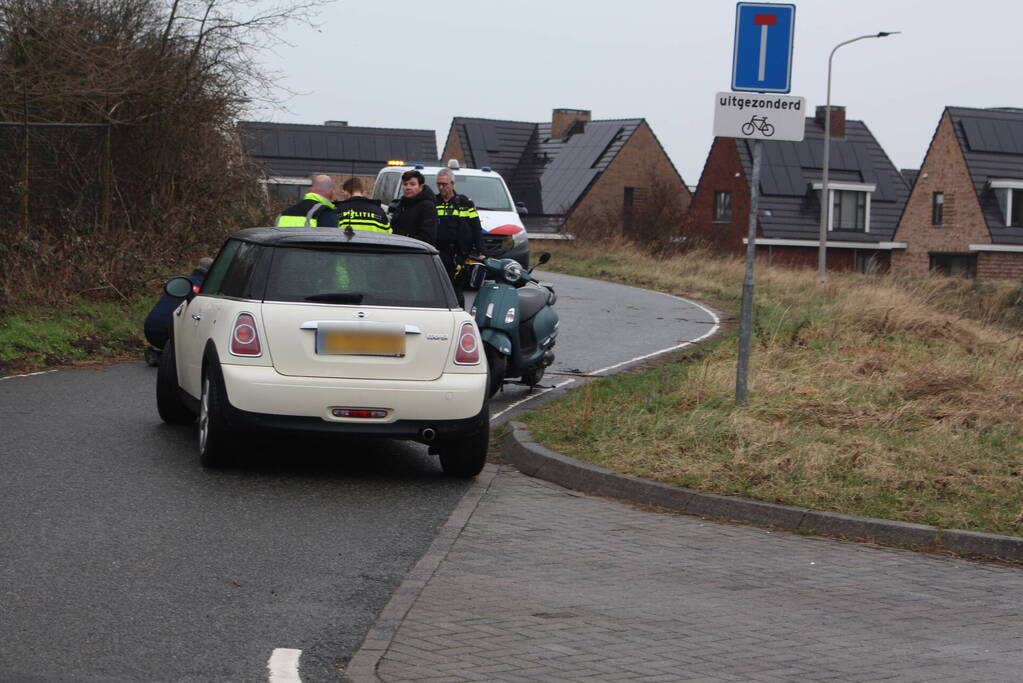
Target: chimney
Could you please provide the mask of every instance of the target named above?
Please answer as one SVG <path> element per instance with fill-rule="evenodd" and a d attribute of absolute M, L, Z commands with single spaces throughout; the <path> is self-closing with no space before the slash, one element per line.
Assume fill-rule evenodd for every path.
<path fill-rule="evenodd" d="M 557 139 L 563 138 L 577 121 L 587 122 L 591 120 L 591 112 L 588 110 L 572 109 L 553 109 L 552 122 L 550 137 Z"/>
<path fill-rule="evenodd" d="M 339 120 L 329 120 L 325 122 L 324 126 L 344 127 L 348 127 L 348 122 Z"/>
<path fill-rule="evenodd" d="M 846 121 L 845 106 L 830 105 L 831 112 L 830 135 L 835 138 L 845 138 Z M 825 114 L 828 106 L 817 106 L 815 120 L 823 128 L 825 124 Z"/>

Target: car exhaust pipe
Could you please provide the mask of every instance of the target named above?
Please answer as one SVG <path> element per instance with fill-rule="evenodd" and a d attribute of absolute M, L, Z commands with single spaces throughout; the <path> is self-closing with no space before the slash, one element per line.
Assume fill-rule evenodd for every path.
<path fill-rule="evenodd" d="M 436 430 L 430 427 L 423 427 L 420 432 L 420 438 L 425 441 L 429 442 L 433 440 L 436 435 Z"/>

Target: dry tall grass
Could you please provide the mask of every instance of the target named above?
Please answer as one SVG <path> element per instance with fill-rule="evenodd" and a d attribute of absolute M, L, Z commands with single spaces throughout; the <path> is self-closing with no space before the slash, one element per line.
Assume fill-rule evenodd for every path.
<path fill-rule="evenodd" d="M 1023 533 L 1023 429 L 1023 373 L 1020 329 L 990 322 L 1011 320 L 988 305 L 965 301 L 958 311 L 948 305 L 948 281 L 937 277 L 912 281 L 854 274 L 833 274 L 827 283 L 818 285 L 813 271 L 757 267 L 754 342 L 746 406 L 734 405 L 735 336 L 726 338 L 695 359 L 658 364 L 647 372 L 598 381 L 536 415 L 530 422 L 551 446 L 621 471 L 710 491 L 878 517 L 1011 534 Z M 562 245 L 551 265 L 572 272 L 617 280 L 699 299 L 737 313 L 743 262 L 694 251 L 658 260 L 621 244 L 612 250 Z M 985 311 L 986 321 L 966 317 L 970 312 Z M 1002 289 L 1010 292 L 1016 284 L 1003 282 Z"/>

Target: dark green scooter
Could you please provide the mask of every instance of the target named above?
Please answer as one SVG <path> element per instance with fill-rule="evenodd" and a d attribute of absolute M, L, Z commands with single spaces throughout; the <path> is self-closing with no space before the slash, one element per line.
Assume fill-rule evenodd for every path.
<path fill-rule="evenodd" d="M 491 396 L 501 389 L 506 379 L 520 378 L 521 383 L 533 388 L 540 382 L 546 369 L 554 360 L 553 350 L 558 332 L 559 316 L 553 307 L 557 297 L 551 284 L 539 282 L 515 260 L 486 258 L 470 266 L 470 289 L 479 287 L 471 309 L 480 330 L 489 367 L 489 392 Z M 536 265 L 542 265 L 550 260 L 551 254 L 545 251 L 540 256 Z"/>

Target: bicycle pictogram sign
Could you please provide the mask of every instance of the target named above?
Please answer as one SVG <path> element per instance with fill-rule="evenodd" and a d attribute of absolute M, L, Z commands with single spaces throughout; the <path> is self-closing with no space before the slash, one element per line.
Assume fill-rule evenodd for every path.
<path fill-rule="evenodd" d="M 750 120 L 742 125 L 741 130 L 743 135 L 749 136 L 753 134 L 755 130 L 760 131 L 765 137 L 769 137 L 773 135 L 775 131 L 774 126 L 767 122 L 767 117 L 753 115 Z"/>

